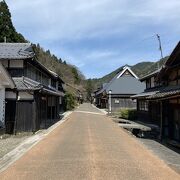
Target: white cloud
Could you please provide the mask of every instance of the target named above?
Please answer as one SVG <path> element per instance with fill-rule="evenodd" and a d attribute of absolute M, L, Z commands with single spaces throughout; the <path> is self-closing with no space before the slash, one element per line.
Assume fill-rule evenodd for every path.
<path fill-rule="evenodd" d="M 118 65 L 124 63 L 132 63 L 134 55 L 138 59 L 145 52 L 131 52 L 131 48 L 137 49 L 135 47 L 131 47 L 132 40 L 130 36 L 139 41 L 139 39 L 158 33 L 159 30 L 166 34 L 170 31 L 175 36 L 179 36 L 180 28 L 180 0 L 151 0 L 147 1 L 143 0 L 65 0 L 33 0 L 29 1 L 21 0 L 6 0 L 8 4 L 12 14 L 13 21 L 17 30 L 25 35 L 26 38 L 35 43 L 39 42 L 44 46 L 52 51 L 61 57 L 67 58 L 72 63 L 79 67 L 88 68 L 91 63 L 95 63 L 99 68 L 104 63 L 107 68 Z M 114 50 L 112 47 L 113 42 L 107 45 L 112 36 L 121 39 L 125 39 L 122 43 L 120 42 Z M 94 42 L 94 47 L 88 47 L 88 43 L 92 43 L 92 39 Z M 98 41 L 103 40 L 108 42 L 99 45 Z M 128 52 L 123 51 L 124 47 L 129 47 Z M 73 42 L 75 44 L 72 48 L 68 47 Z M 108 59 L 110 60 L 103 63 L 102 59 Z M 86 44 L 79 44 L 77 43 L 85 41 Z M 113 62 L 114 65 L 112 63 L 108 66 L 108 62 Z M 58 42 L 58 46 L 53 44 Z"/>
<path fill-rule="evenodd" d="M 92 37 L 108 35 L 112 30 L 112 33 L 119 33 L 126 32 L 133 25 L 137 25 L 138 22 L 143 22 L 148 23 L 147 19 L 151 23 L 156 21 L 160 22 L 164 21 L 168 24 L 168 20 L 174 20 L 175 22 L 180 19 L 180 0 L 158 0 L 144 1 L 140 0 L 136 1 L 128 0 L 90 0 L 92 1 L 84 0 L 66 0 L 62 1 L 56 0 L 36 0 L 32 1 L 16 0 L 7 0 L 8 4 L 9 4 L 13 14 L 13 18 L 17 25 L 18 29 L 24 28 L 28 28 L 32 29 L 33 33 L 43 40 L 81 38 L 92 36 Z"/>
<path fill-rule="evenodd" d="M 91 53 L 87 54 L 85 58 L 89 60 L 90 59 L 97 61 L 97 59 L 106 58 L 107 58 L 118 55 L 118 53 L 117 52 L 107 51 L 92 51 L 94 52 L 89 52 Z"/>

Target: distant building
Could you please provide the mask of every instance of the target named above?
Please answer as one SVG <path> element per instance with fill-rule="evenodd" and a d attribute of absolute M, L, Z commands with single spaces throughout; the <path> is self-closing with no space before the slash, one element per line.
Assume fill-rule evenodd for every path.
<path fill-rule="evenodd" d="M 113 112 L 118 110 L 122 108 L 136 108 L 136 101 L 135 101 L 130 98 L 131 96 L 143 91 L 145 87 L 144 83 L 141 83 L 136 75 L 131 69 L 130 67 L 126 66 L 110 81 L 110 82 L 106 84 L 97 92 L 95 92 L 96 102 L 97 106 L 101 108 L 107 108 L 111 110 Z"/>
<path fill-rule="evenodd" d="M 58 75 L 54 72 L 50 71 L 37 61 L 31 45 L 32 44 L 26 43 L 0 43 L 0 61 L 2 65 L 0 68 L 4 70 L 4 76 L 1 76 L 1 80 L 0 84 L 7 83 L 1 87 L 5 87 L 5 95 L 3 89 L 1 92 L 1 99 L 5 98 L 5 120 L 0 119 L 3 127 L 4 125 L 6 133 L 10 133 L 24 131 L 36 131 L 41 128 L 45 128 L 59 118 L 60 111 L 63 111 L 63 102 L 64 92 L 63 85 L 64 83 Z"/>

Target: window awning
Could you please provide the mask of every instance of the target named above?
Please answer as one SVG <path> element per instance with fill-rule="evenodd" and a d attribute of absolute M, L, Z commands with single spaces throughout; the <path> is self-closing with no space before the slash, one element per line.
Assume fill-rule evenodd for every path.
<path fill-rule="evenodd" d="M 180 86 L 175 86 L 173 87 L 167 87 L 163 89 L 157 93 L 146 98 L 150 100 L 156 99 L 167 98 L 172 98 L 170 97 L 180 95 Z"/>
<path fill-rule="evenodd" d="M 142 92 L 142 93 L 131 96 L 132 99 L 145 98 L 149 96 L 155 95 L 155 94 L 159 92 L 160 91 L 152 91 L 150 92 Z"/>

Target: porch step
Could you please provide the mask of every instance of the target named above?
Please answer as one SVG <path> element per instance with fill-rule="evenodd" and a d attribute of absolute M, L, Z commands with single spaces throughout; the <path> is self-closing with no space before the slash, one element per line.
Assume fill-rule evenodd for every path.
<path fill-rule="evenodd" d="M 119 126 L 124 128 L 127 129 L 138 129 L 142 131 L 151 131 L 151 128 L 143 125 L 132 123 L 134 124 L 126 124 L 120 123 Z"/>
<path fill-rule="evenodd" d="M 139 122 L 129 121 L 131 120 L 120 119 L 118 119 L 115 121 L 119 123 L 118 126 L 128 130 L 132 132 L 135 136 L 143 138 L 145 137 L 152 138 L 157 138 L 159 134 L 159 127 L 157 125 L 151 124 L 147 124 Z"/>

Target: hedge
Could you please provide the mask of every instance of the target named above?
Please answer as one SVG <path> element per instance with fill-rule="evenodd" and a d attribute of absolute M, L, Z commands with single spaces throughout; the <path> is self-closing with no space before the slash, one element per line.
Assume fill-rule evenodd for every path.
<path fill-rule="evenodd" d="M 71 110 L 75 108 L 77 104 L 76 97 L 72 94 L 68 92 L 66 93 L 64 99 L 65 97 L 65 109 L 67 110 Z"/>
<path fill-rule="evenodd" d="M 137 111 L 134 109 L 121 109 L 120 112 L 120 118 L 131 120 L 133 120 L 137 119 Z"/>

